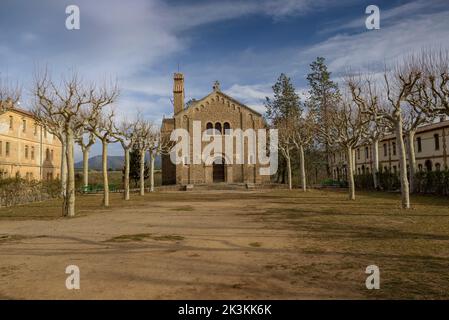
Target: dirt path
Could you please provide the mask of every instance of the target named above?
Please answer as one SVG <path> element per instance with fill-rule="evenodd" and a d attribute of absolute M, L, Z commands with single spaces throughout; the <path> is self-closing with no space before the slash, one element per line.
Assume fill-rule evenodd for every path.
<path fill-rule="evenodd" d="M 27 299 L 51 299 L 55 298 L 70 299 L 244 299 L 285 299 L 337 297 L 337 290 L 316 288 L 300 281 L 300 277 L 292 277 L 291 269 L 275 267 L 301 263 L 306 258 L 297 251 L 298 240 L 289 229 L 282 230 L 258 221 L 257 208 L 263 207 L 262 200 L 221 200 L 217 192 L 217 201 L 172 203 L 168 201 L 150 202 L 146 208 L 116 209 L 70 220 L 62 219 L 47 221 L 1 221 L 0 234 L 4 236 L 0 244 L 0 298 Z M 69 265 L 77 265 L 81 272 L 81 290 L 67 290 L 65 286 L 65 268 Z M 352 293 L 346 293 L 340 289 L 338 297 L 358 297 Z M 242 208 L 256 208 L 253 212 Z"/>

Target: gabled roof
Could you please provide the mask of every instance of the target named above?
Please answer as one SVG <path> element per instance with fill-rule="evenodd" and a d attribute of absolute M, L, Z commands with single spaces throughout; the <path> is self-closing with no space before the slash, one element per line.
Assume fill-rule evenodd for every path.
<path fill-rule="evenodd" d="M 197 106 L 199 105 L 210 97 L 214 95 L 218 94 L 238 105 L 259 116 L 262 117 L 262 116 L 263 115 L 244 104 L 232 97 L 226 94 L 221 91 L 213 91 L 204 97 L 199 100 L 196 100 L 189 105 L 189 106 L 178 113 L 174 115 L 176 116 L 179 115 L 184 114 L 193 107 Z"/>

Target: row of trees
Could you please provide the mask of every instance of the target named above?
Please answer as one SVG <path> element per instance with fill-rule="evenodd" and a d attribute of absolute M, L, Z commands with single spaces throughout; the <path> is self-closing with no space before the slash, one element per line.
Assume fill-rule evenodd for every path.
<path fill-rule="evenodd" d="M 107 162 L 108 156 L 108 146 L 112 143 L 120 143 L 124 151 L 125 164 L 124 173 L 124 200 L 130 200 L 129 176 L 130 166 L 130 151 L 134 149 L 138 150 L 141 156 L 140 165 L 140 195 L 144 195 L 145 191 L 144 181 L 145 159 L 145 154 L 149 153 L 150 161 L 150 191 L 154 191 L 154 160 L 156 155 L 164 151 L 167 145 L 162 139 L 158 128 L 151 121 L 146 121 L 139 117 L 132 121 L 125 120 L 117 121 L 113 107 L 119 95 L 117 84 L 106 84 L 99 86 L 82 82 L 75 72 L 67 78 L 63 78 L 60 83 L 56 83 L 46 70 L 35 77 L 33 92 L 34 97 L 33 114 L 43 127 L 58 138 L 62 144 L 61 171 L 61 190 L 64 202 L 63 209 L 63 216 L 73 217 L 75 213 L 75 199 L 76 193 L 75 186 L 74 147 L 75 143 L 79 145 L 83 153 L 83 166 L 84 186 L 88 186 L 88 162 L 90 149 L 97 140 L 102 144 L 102 167 L 104 191 L 103 196 L 103 206 L 109 206 L 109 187 Z"/>
<path fill-rule="evenodd" d="M 329 177 L 330 154 L 337 150 L 344 150 L 347 155 L 347 176 L 349 187 L 349 199 L 355 200 L 354 168 L 355 148 L 363 144 L 372 145 L 374 166 L 372 171 L 375 188 L 378 184 L 379 161 L 378 148 L 379 141 L 387 134 L 396 134 L 399 159 L 402 208 L 410 208 L 410 193 L 415 187 L 416 164 L 414 147 L 415 133 L 420 125 L 433 122 L 437 116 L 449 116 L 449 51 L 426 51 L 412 55 L 381 73 L 347 73 L 341 89 L 332 81 L 322 58 L 318 58 L 311 66 L 313 71 L 308 77 L 310 87 L 309 98 L 302 104 L 289 78 L 282 74 L 273 88 L 274 99 L 267 98 L 266 106 L 267 112 L 266 117 L 271 126 L 279 129 L 279 148 L 286 161 L 289 187 L 292 188 L 291 169 L 290 165 L 292 150 L 299 149 L 301 185 L 304 191 L 306 187 L 304 167 L 304 148 L 317 148 L 323 151 L 327 159 L 327 172 Z M 407 176 L 407 158 L 408 162 L 410 182 Z"/>

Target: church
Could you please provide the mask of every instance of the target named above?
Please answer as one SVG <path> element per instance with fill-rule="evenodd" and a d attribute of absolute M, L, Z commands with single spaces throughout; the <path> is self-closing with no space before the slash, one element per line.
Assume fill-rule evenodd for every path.
<path fill-rule="evenodd" d="M 212 129 L 215 134 L 225 135 L 232 130 L 240 129 L 244 131 L 248 129 L 258 130 L 267 128 L 262 115 L 221 91 L 218 81 L 214 83 L 212 90 L 208 95 L 198 100 L 192 100 L 186 105 L 184 101 L 185 97 L 184 78 L 183 73 L 174 73 L 173 100 L 174 114 L 172 118 L 166 118 L 162 120 L 161 135 L 167 139 L 176 128 L 184 128 L 192 139 L 194 122 L 201 123 L 201 132 Z M 264 166 L 259 162 L 259 158 L 248 153 L 243 154 L 243 161 L 236 161 L 237 154 L 222 153 L 200 164 L 188 163 L 173 164 L 169 154 L 162 154 L 162 185 L 188 185 L 222 183 L 239 183 L 251 185 L 270 183 L 270 175 L 261 175 L 259 168 Z M 191 146 L 189 150 L 191 160 L 199 155 L 193 155 Z M 208 143 L 202 141 L 202 148 Z M 246 139 L 243 144 L 248 145 Z"/>

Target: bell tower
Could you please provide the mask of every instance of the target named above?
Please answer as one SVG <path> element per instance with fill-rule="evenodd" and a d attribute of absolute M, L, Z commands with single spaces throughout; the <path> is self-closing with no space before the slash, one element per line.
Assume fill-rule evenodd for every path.
<path fill-rule="evenodd" d="M 174 114 L 176 114 L 180 112 L 184 109 L 184 100 L 185 96 L 184 87 L 184 77 L 182 73 L 175 73 L 174 76 L 173 96 L 174 100 L 173 99 L 174 109 Z"/>

